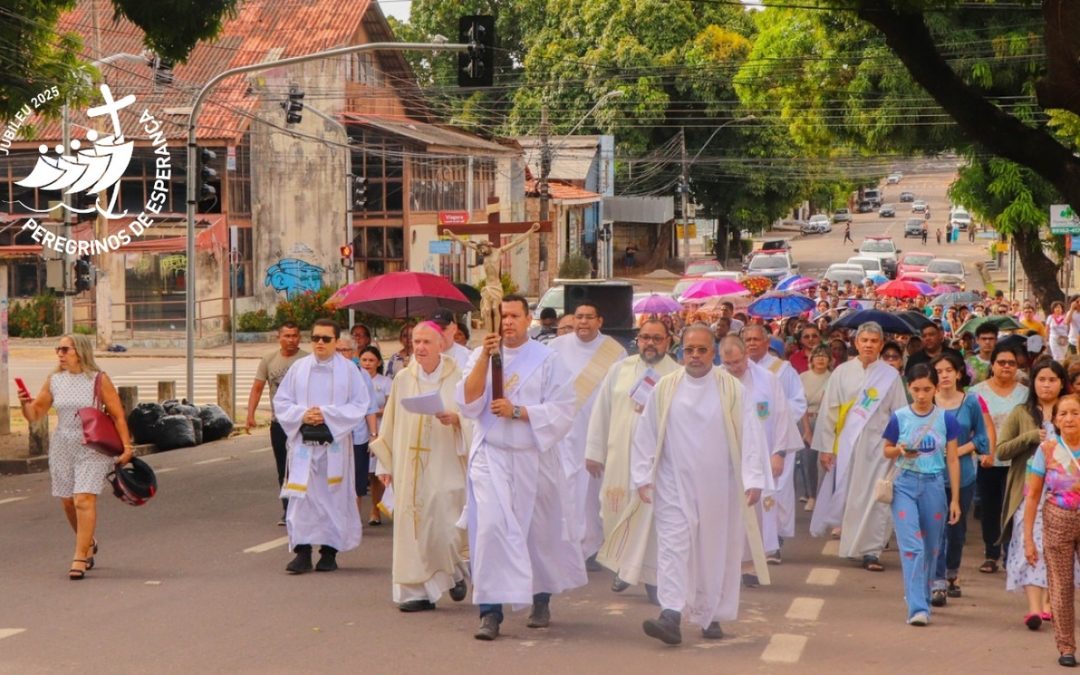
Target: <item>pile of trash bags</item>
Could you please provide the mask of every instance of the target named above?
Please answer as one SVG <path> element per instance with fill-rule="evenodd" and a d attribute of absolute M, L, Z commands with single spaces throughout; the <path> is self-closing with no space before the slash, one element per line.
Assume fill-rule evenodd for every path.
<path fill-rule="evenodd" d="M 131 412 L 128 418 L 128 425 L 135 444 L 152 443 L 162 450 L 194 446 L 228 437 L 234 427 L 233 422 L 222 408 L 214 404 L 195 406 L 184 400 L 167 400 L 162 403 L 140 403 Z"/>

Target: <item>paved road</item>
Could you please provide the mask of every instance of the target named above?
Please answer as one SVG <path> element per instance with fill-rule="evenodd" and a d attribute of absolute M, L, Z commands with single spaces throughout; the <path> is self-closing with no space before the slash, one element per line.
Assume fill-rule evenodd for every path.
<path fill-rule="evenodd" d="M 641 634 L 640 622 L 656 613 L 637 589 L 613 595 L 608 573 L 592 574 L 590 586 L 553 600 L 554 624 L 547 630 L 525 629 L 523 613 L 508 616 L 503 639 L 491 644 L 474 641 L 475 611 L 471 605 L 443 602 L 435 613 L 401 615 L 390 602 L 391 527 L 366 528 L 360 550 L 341 555 L 340 572 L 292 577 L 283 572 L 288 558 L 277 519 L 273 466 L 265 433 L 149 457 L 160 477 L 160 495 L 146 506 L 133 509 L 105 494 L 101 516 L 99 566 L 78 584 L 66 580 L 71 537 L 55 500 L 49 496 L 48 474 L 0 478 L 0 516 L 6 545 L 0 547 L 0 673 L 318 673 L 369 670 L 373 672 L 470 673 L 512 669 L 516 673 L 648 673 L 845 672 L 857 669 L 880 673 L 955 671 L 991 673 L 1057 667 L 1051 632 L 1033 633 L 1022 627 L 1023 601 L 1003 591 L 1003 575 L 978 575 L 979 550 L 971 539 L 961 578 L 965 596 L 937 613 L 929 628 L 906 627 L 897 555 L 887 551 L 884 574 L 870 574 L 823 552 L 835 549 L 835 543 L 808 538 L 804 518 L 797 538 L 789 542 L 772 587 L 743 591 L 740 621 L 724 627 L 730 638 L 706 643 L 688 626 L 681 649 L 667 648 Z"/>

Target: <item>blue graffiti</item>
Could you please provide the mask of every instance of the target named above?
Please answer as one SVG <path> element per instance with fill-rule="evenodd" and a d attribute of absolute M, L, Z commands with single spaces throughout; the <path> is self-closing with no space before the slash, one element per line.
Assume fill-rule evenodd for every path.
<path fill-rule="evenodd" d="M 267 270 L 265 285 L 271 286 L 278 292 L 284 291 L 290 300 L 297 296 L 306 292 L 317 292 L 323 285 L 323 275 L 324 269 L 302 260 L 291 258 L 283 258 Z"/>

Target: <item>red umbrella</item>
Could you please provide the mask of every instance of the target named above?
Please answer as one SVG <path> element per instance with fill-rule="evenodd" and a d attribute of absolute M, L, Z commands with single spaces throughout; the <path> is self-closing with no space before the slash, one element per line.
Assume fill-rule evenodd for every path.
<path fill-rule="evenodd" d="M 878 295 L 889 296 L 899 298 L 914 298 L 922 295 L 926 295 L 926 287 L 920 288 L 920 285 L 914 282 L 899 280 L 893 280 L 885 283 L 878 287 L 875 292 Z"/>
<path fill-rule="evenodd" d="M 326 305 L 340 309 L 352 309 L 365 313 L 392 318 L 408 318 L 414 316 L 428 315 L 441 308 L 457 312 L 469 312 L 476 308 L 447 278 L 432 274 L 403 271 L 381 275 L 352 283 L 341 288 L 327 301 Z"/>

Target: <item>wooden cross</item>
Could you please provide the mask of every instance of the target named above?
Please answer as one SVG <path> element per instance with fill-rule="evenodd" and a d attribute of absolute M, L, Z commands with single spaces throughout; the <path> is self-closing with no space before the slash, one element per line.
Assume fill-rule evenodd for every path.
<path fill-rule="evenodd" d="M 517 234 L 529 231 L 534 224 L 539 224 L 538 233 L 552 233 L 552 221 L 532 221 L 500 222 L 499 197 L 489 197 L 487 207 L 487 223 L 472 223 L 440 228 L 439 233 L 446 236 L 449 232 L 462 236 L 487 235 L 492 245 L 496 247 L 501 246 L 501 235 L 508 234 Z"/>
<path fill-rule="evenodd" d="M 407 449 L 413 452 L 412 462 L 413 468 L 412 502 L 411 507 L 414 524 L 414 538 L 418 538 L 419 531 L 420 511 L 422 504 L 417 504 L 417 493 L 422 471 L 426 467 L 428 455 L 422 453 L 430 453 L 431 449 L 423 446 L 422 439 L 425 424 L 430 426 L 431 415 L 422 415 L 418 424 L 415 444 Z"/>

